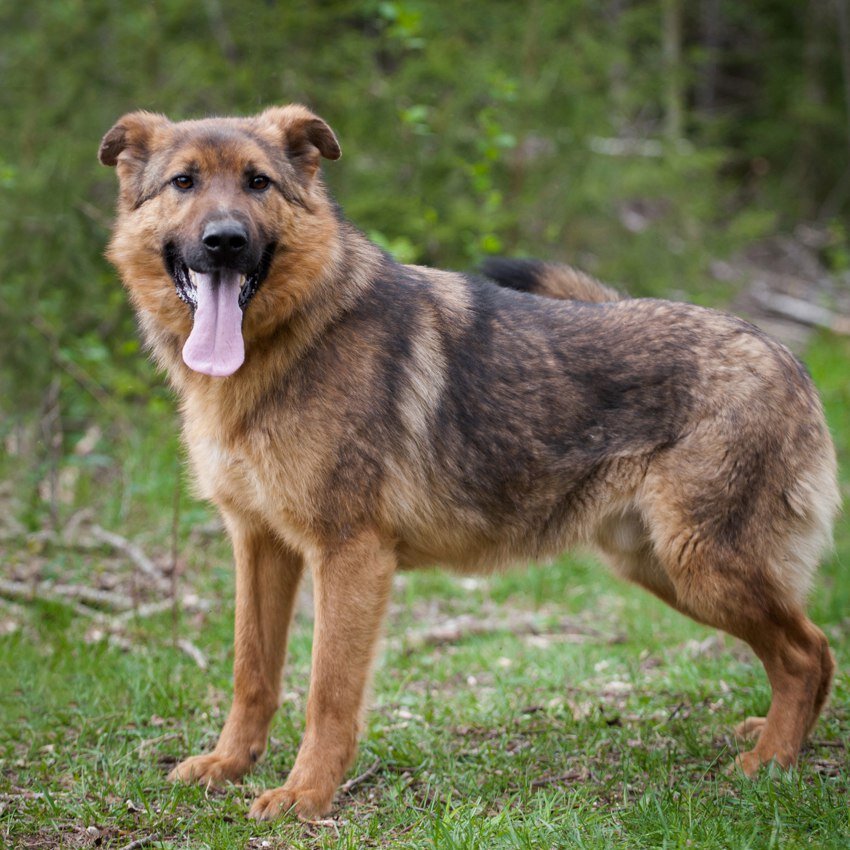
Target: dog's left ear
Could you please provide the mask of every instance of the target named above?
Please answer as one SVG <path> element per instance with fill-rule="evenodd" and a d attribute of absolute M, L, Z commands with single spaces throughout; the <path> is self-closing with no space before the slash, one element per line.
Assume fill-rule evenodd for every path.
<path fill-rule="evenodd" d="M 341 156 L 341 150 L 336 137 L 328 124 L 304 106 L 295 104 L 282 107 L 273 107 L 263 112 L 257 119 L 260 124 L 273 130 L 278 134 L 286 150 L 287 156 L 299 176 L 305 184 L 311 182 L 318 169 L 321 157 L 334 160 Z"/>

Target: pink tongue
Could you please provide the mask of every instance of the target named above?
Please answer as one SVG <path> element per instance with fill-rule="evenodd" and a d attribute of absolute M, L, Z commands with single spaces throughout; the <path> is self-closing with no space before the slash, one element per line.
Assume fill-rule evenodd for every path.
<path fill-rule="evenodd" d="M 191 273 L 197 289 L 197 306 L 194 317 L 193 327 L 182 351 L 183 360 L 190 369 L 210 376 L 221 377 L 232 375 L 243 364 L 245 353 L 241 329 L 242 311 L 238 302 L 243 276 L 231 271 L 224 271 L 219 273 L 209 274 Z"/>

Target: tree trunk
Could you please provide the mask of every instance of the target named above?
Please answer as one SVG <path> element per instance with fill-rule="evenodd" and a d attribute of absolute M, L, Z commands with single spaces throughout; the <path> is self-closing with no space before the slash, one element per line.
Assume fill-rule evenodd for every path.
<path fill-rule="evenodd" d="M 665 111 L 664 131 L 668 141 L 677 142 L 683 137 L 683 89 L 681 52 L 682 30 L 682 15 L 681 0 L 662 0 L 663 28 L 663 43 Z"/>

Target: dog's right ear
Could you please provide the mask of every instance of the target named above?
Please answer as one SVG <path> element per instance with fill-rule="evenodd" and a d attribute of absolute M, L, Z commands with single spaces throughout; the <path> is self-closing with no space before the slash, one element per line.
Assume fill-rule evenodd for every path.
<path fill-rule="evenodd" d="M 147 160 L 151 147 L 150 142 L 155 134 L 169 125 L 169 121 L 164 116 L 143 111 L 137 111 L 125 115 L 107 132 L 100 145 L 98 156 L 101 163 L 107 166 L 115 166 L 119 163 L 142 164 Z"/>

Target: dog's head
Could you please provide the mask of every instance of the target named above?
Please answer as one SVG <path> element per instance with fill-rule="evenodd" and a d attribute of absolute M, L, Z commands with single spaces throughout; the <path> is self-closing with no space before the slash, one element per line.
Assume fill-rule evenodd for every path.
<path fill-rule="evenodd" d="M 98 156 L 103 164 L 117 167 L 120 184 L 119 215 L 108 256 L 119 269 L 144 320 L 182 340 L 182 357 L 191 369 L 211 376 L 227 376 L 239 369 L 245 357 L 245 335 L 261 332 L 286 292 L 264 292 L 263 284 L 272 272 L 279 289 L 284 265 L 312 247 L 325 245 L 335 225 L 333 213 L 317 175 L 321 156 L 335 160 L 341 155 L 337 139 L 326 123 L 301 105 L 269 109 L 254 118 L 219 118 L 173 123 L 159 115 L 139 111 L 123 116 L 103 139 Z M 318 259 L 300 256 L 300 262 L 318 268 Z M 255 309 L 254 304 L 266 299 L 266 309 Z"/>

